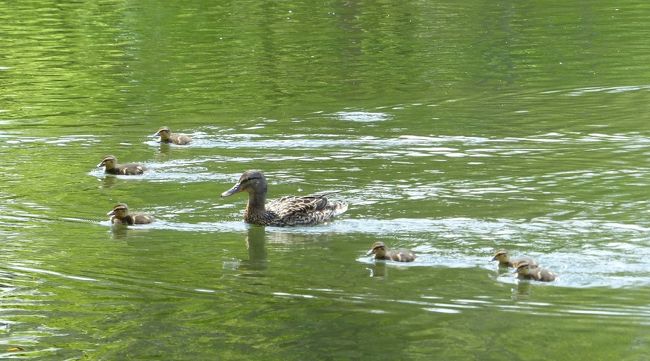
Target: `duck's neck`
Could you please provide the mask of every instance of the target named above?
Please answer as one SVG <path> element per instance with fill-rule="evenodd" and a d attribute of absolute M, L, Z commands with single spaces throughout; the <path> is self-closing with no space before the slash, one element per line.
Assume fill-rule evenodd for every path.
<path fill-rule="evenodd" d="M 246 214 L 250 215 L 255 214 L 264 214 L 266 210 L 265 211 L 265 206 L 266 194 L 262 192 L 250 192 L 249 195 L 248 202 L 246 210 Z"/>

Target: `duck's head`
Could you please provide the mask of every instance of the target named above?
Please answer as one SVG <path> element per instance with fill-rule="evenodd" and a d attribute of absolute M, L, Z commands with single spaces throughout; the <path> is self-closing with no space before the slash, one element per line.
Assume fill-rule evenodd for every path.
<path fill-rule="evenodd" d="M 517 264 L 517 267 L 514 273 L 518 273 L 520 275 L 525 276 L 529 274 L 530 270 L 530 265 L 528 261 L 522 261 Z"/>
<path fill-rule="evenodd" d="M 375 242 L 367 253 L 366 255 L 370 255 L 373 254 L 378 258 L 384 258 L 386 253 L 386 247 L 384 243 L 382 242 Z"/>
<path fill-rule="evenodd" d="M 109 216 L 114 217 L 120 219 L 121 219 L 127 216 L 128 212 L 128 208 L 126 204 L 122 203 L 119 203 L 115 205 L 111 211 L 106 214 Z"/>
<path fill-rule="evenodd" d="M 152 136 L 155 137 L 159 137 L 164 141 L 169 139 L 171 132 L 169 128 L 165 126 L 158 129 L 158 131 Z"/>
<path fill-rule="evenodd" d="M 267 183 L 265 178 L 262 172 L 254 170 L 249 170 L 242 174 L 237 182 L 233 187 L 226 191 L 221 194 L 221 197 L 227 197 L 239 192 L 258 193 L 266 193 L 267 189 Z"/>
<path fill-rule="evenodd" d="M 501 264 L 502 263 L 508 262 L 509 258 L 507 251 L 503 250 L 498 250 L 492 259 L 492 261 L 498 260 Z"/>
<path fill-rule="evenodd" d="M 105 167 L 106 169 L 110 169 L 114 168 L 117 161 L 116 157 L 112 155 L 106 155 L 102 160 L 97 166 L 98 167 Z"/>

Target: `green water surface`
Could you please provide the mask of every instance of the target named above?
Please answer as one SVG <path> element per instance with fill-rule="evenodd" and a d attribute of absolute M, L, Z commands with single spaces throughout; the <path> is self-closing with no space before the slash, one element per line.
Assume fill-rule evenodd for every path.
<path fill-rule="evenodd" d="M 64 1 L 0 1 L 0 359 L 99 360 L 650 360 L 650 34 L 650 3 L 643 1 L 367 1 Z M 262 169 L 269 181 L 269 198 L 338 190 L 337 198 L 351 203 L 348 212 L 327 225 L 286 228 L 248 226 L 241 220 L 246 196 L 219 197 L 247 169 Z M 489 260 L 498 248 L 531 256 L 560 275 L 550 284 L 521 281 Z M 126 229 L 111 228 L 106 214 L 117 201 L 156 217 L 154 224 Z M 375 240 L 416 251 L 415 263 L 375 262 L 364 254 Z M 107 176 L 94 166 L 107 154 L 148 167 L 143 177 Z M 194 137 L 190 146 L 159 145 L 151 135 L 162 125 Z"/>

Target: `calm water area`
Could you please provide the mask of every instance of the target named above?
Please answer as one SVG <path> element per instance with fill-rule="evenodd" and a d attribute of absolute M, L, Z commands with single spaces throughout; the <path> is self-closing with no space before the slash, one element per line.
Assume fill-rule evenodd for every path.
<path fill-rule="evenodd" d="M 71 360 L 650 360 L 650 2 L 637 0 L 609 1 L 200 1 L 167 2 L 106 0 L 68 2 L 29 0 L 0 3 L 0 359 Z M 269 182 L 269 198 L 334 190 L 351 205 L 346 213 L 325 225 L 289 228 L 249 226 L 241 220 L 247 196 L 219 197 L 248 169 L 262 169 Z M 489 260 L 500 249 L 533 257 L 560 276 L 552 283 L 521 281 Z M 156 217 L 154 224 L 112 229 L 106 214 L 118 201 Z M 414 263 L 376 262 L 364 254 L 375 240 L 414 250 L 419 256 Z M 143 176 L 107 176 L 96 165 L 107 154 L 148 167 Z M 161 125 L 194 137 L 189 146 L 161 145 L 151 136 Z"/>

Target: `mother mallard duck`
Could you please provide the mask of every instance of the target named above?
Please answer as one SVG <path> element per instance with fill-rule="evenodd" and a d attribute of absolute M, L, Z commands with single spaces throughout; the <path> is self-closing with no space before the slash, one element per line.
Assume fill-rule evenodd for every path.
<path fill-rule="evenodd" d="M 251 170 L 243 173 L 235 185 L 230 189 L 222 193 L 221 197 L 227 197 L 239 192 L 247 192 L 249 196 L 247 206 L 244 213 L 244 221 L 251 224 L 270 226 L 285 226 L 312 225 L 325 222 L 347 210 L 348 204 L 344 202 L 327 200 L 326 194 L 317 194 L 306 196 L 285 196 L 266 203 L 267 183 L 265 176 L 259 171 Z"/>

